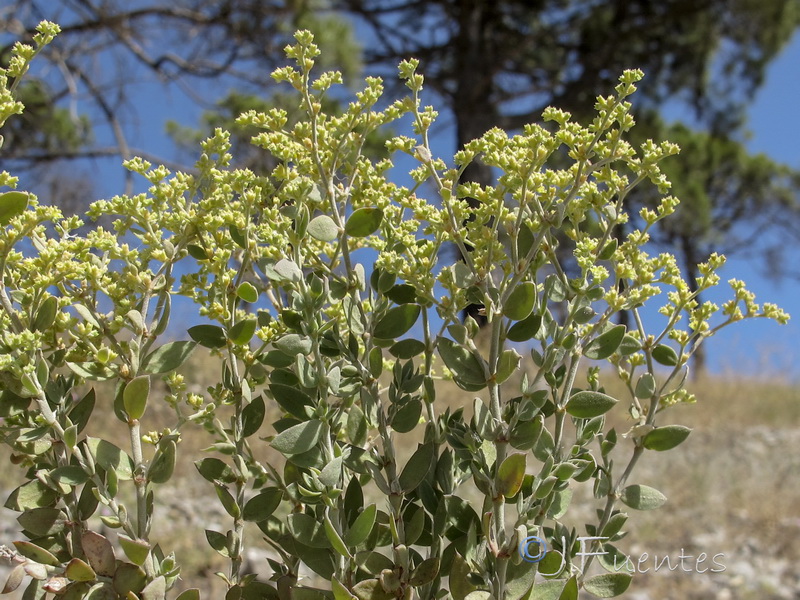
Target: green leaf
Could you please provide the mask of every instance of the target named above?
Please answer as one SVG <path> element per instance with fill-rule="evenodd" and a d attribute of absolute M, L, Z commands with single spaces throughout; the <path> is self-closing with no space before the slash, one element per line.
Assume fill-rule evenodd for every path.
<path fill-rule="evenodd" d="M 589 342 L 584 349 L 583 354 L 588 358 L 595 360 L 599 360 L 607 358 L 617 351 L 625 334 L 627 328 L 623 325 L 617 325 Z"/>
<path fill-rule="evenodd" d="M 228 338 L 234 343 L 240 345 L 245 345 L 249 343 L 255 332 L 257 325 L 257 318 L 250 318 L 239 321 L 231 327 L 228 333 Z"/>
<path fill-rule="evenodd" d="M 12 219 L 24 213 L 28 206 L 29 196 L 27 192 L 14 191 L 10 191 L 0 194 L 0 226 L 8 225 Z"/>
<path fill-rule="evenodd" d="M 498 362 L 497 372 L 495 376 L 496 383 L 503 383 L 515 372 L 519 365 L 521 360 L 521 357 L 515 349 L 511 348 L 503 351 Z"/>
<path fill-rule="evenodd" d="M 236 477 L 232 470 L 228 465 L 218 458 L 214 457 L 208 457 L 195 462 L 195 465 L 198 471 L 204 479 L 212 483 L 216 480 L 231 483 L 235 481 Z"/>
<path fill-rule="evenodd" d="M 141 591 L 141 600 L 164 600 L 166 595 L 166 580 L 164 576 L 160 575 L 148 583 L 146 587 Z"/>
<path fill-rule="evenodd" d="M 126 384 L 123 393 L 123 401 L 126 413 L 131 420 L 137 420 L 141 418 L 145 412 L 150 392 L 150 379 L 148 375 L 142 375 L 135 378 Z"/>
<path fill-rule="evenodd" d="M 635 396 L 640 399 L 648 399 L 652 397 L 656 388 L 656 381 L 651 373 L 643 373 L 638 380 L 635 389 Z"/>
<path fill-rule="evenodd" d="M 284 336 L 275 342 L 275 347 L 286 355 L 293 356 L 299 354 L 308 355 L 312 350 L 312 343 L 309 338 L 296 334 L 289 334 Z"/>
<path fill-rule="evenodd" d="M 42 303 L 37 311 L 31 327 L 32 331 L 44 331 L 53 325 L 57 314 L 58 306 L 58 302 L 56 298 L 48 295 L 46 299 Z"/>
<path fill-rule="evenodd" d="M 290 455 L 303 453 L 316 446 L 320 438 L 323 428 L 323 423 L 318 420 L 311 420 L 291 427 L 278 434 L 271 443 L 272 447 L 284 454 Z"/>
<path fill-rule="evenodd" d="M 664 451 L 671 449 L 679 445 L 688 437 L 692 430 L 690 428 L 680 425 L 667 425 L 669 426 L 657 427 L 646 434 L 642 442 L 644 447 L 651 450 Z"/>
<path fill-rule="evenodd" d="M 533 585 L 538 570 L 535 564 L 524 561 L 517 564 L 510 564 L 507 573 L 506 589 L 505 600 L 520 600 L 527 595 Z"/>
<path fill-rule="evenodd" d="M 431 443 L 421 444 L 407 462 L 399 478 L 399 482 L 401 489 L 405 492 L 410 492 L 416 488 L 426 476 L 431 466 L 435 451 L 435 446 Z"/>
<path fill-rule="evenodd" d="M 375 326 L 373 332 L 374 337 L 381 339 L 394 339 L 406 333 L 414 324 L 417 320 L 421 312 L 421 306 L 414 304 L 405 304 L 391 308 L 378 322 Z"/>
<path fill-rule="evenodd" d="M 214 487 L 221 505 L 230 516 L 234 519 L 238 519 L 241 513 L 238 504 L 231 493 L 223 483 L 215 482 Z"/>
<path fill-rule="evenodd" d="M 191 588 L 184 591 L 176 597 L 176 600 L 200 600 L 200 592 L 198 588 Z"/>
<path fill-rule="evenodd" d="M 139 539 L 134 539 L 122 534 L 118 534 L 118 541 L 126 555 L 133 563 L 140 566 L 143 565 L 149 554 L 151 547 L 147 541 Z"/>
<path fill-rule="evenodd" d="M 339 234 L 339 229 L 334 220 L 329 215 L 318 215 L 309 222 L 307 230 L 308 234 L 319 241 L 330 242 L 336 239 Z"/>
<path fill-rule="evenodd" d="M 202 346 L 209 348 L 217 348 L 226 346 L 226 338 L 224 330 L 219 326 L 207 324 L 200 324 L 192 327 L 188 329 L 189 336 L 196 342 Z"/>
<path fill-rule="evenodd" d="M 665 366 L 675 366 L 678 364 L 679 358 L 676 351 L 670 346 L 663 344 L 659 344 L 652 350 L 652 356 L 655 361 Z"/>
<path fill-rule="evenodd" d="M 335 528 L 328 514 L 325 514 L 324 519 L 324 527 L 326 535 L 334 550 L 342 557 L 351 558 L 351 555 L 348 548 Z"/>
<path fill-rule="evenodd" d="M 107 538 L 95 532 L 89 530 L 84 532 L 81 537 L 81 542 L 84 552 L 91 567 L 96 571 L 98 575 L 110 577 L 113 576 L 116 566 L 116 560 L 112 546 Z"/>
<path fill-rule="evenodd" d="M 36 537 L 41 537 L 57 533 L 63 530 L 66 522 L 64 513 L 56 508 L 42 507 L 27 510 L 18 516 L 17 520 L 24 530 Z"/>
<path fill-rule="evenodd" d="M 399 433 L 407 433 L 413 430 L 420 422 L 420 417 L 422 413 L 422 400 L 418 397 L 414 397 L 403 405 L 400 409 L 395 412 L 390 421 L 390 424 L 393 430 Z"/>
<path fill-rule="evenodd" d="M 221 555 L 225 557 L 230 557 L 230 553 L 228 549 L 227 536 L 219 532 L 212 530 L 205 530 L 205 534 L 208 544 Z"/>
<path fill-rule="evenodd" d="M 344 460 L 342 456 L 339 456 L 329 461 L 321 471 L 318 477 L 320 482 L 324 485 L 330 488 L 338 488 L 342 475 L 342 469 Z"/>
<path fill-rule="evenodd" d="M 570 398 L 565 407 L 567 412 L 571 415 L 578 418 L 592 418 L 604 414 L 616 404 L 617 400 L 612 397 L 602 393 L 594 391 L 587 390 L 576 393 Z"/>
<path fill-rule="evenodd" d="M 170 372 L 180 367 L 188 358 L 196 346 L 196 342 L 186 341 L 176 341 L 164 344 L 146 356 L 141 365 L 140 372 L 155 375 Z"/>
<path fill-rule="evenodd" d="M 384 215 L 383 211 L 379 208 L 368 207 L 355 210 L 349 217 L 345 225 L 345 231 L 348 236 L 358 238 L 367 236 L 375 232 L 379 227 Z"/>
<path fill-rule="evenodd" d="M 69 413 L 69 418 L 76 427 L 76 434 L 81 432 L 86 426 L 92 414 L 96 400 L 96 393 L 92 387 L 79 402 L 73 406 Z"/>
<path fill-rule="evenodd" d="M 454 556 L 450 572 L 450 592 L 453 600 L 464 600 L 469 594 L 477 589 L 470 579 L 471 570 L 468 563 L 457 551 Z"/>
<path fill-rule="evenodd" d="M 592 577 L 584 582 L 584 589 L 598 597 L 603 598 L 609 598 L 618 596 L 624 593 L 628 588 L 633 577 L 627 573 L 607 573 Z"/>
<path fill-rule="evenodd" d="M 605 538 L 611 538 L 621 531 L 622 528 L 628 519 L 627 513 L 619 512 L 609 518 L 608 522 L 602 530 L 601 536 Z"/>
<path fill-rule="evenodd" d="M 331 547 L 331 543 L 328 539 L 324 529 L 324 525 L 309 515 L 302 513 L 293 513 L 288 516 L 287 521 L 289 531 L 296 541 L 304 545 L 313 548 L 325 549 Z"/>
<path fill-rule="evenodd" d="M 358 405 L 354 404 L 348 412 L 347 423 L 346 428 L 347 436 L 351 443 L 356 446 L 361 446 L 367 441 L 368 427 L 368 423 L 362 409 Z"/>
<path fill-rule="evenodd" d="M 242 517 L 245 521 L 258 522 L 264 521 L 270 517 L 281 503 L 283 492 L 277 488 L 270 487 L 264 489 L 257 495 L 246 502 L 242 512 Z"/>
<path fill-rule="evenodd" d="M 654 488 L 645 485 L 635 484 L 626 487 L 621 493 L 620 498 L 625 505 L 637 510 L 650 510 L 658 508 L 664 504 L 667 500 L 666 496 Z"/>
<path fill-rule="evenodd" d="M 66 465 L 57 468 L 50 472 L 50 477 L 58 483 L 70 486 L 76 486 L 85 483 L 89 477 L 85 471 L 80 467 L 76 465 Z"/>
<path fill-rule="evenodd" d="M 625 334 L 618 350 L 619 354 L 623 356 L 627 356 L 633 354 L 641 349 L 641 343 L 633 336 L 629 334 Z"/>
<path fill-rule="evenodd" d="M 235 225 L 231 224 L 229 227 L 229 231 L 232 239 L 236 245 L 243 249 L 247 249 L 247 241 L 246 234 Z"/>
<path fill-rule="evenodd" d="M 512 447 L 519 450 L 530 450 L 535 446 L 542 432 L 542 423 L 538 418 L 530 421 L 519 422 L 512 430 L 510 435 L 509 442 Z"/>
<path fill-rule="evenodd" d="M 423 342 L 412 338 L 408 338 L 397 342 L 388 349 L 390 353 L 397 358 L 404 360 L 410 359 L 423 353 L 426 347 Z"/>
<path fill-rule="evenodd" d="M 257 302 L 259 294 L 257 290 L 253 284 L 245 281 L 239 285 L 236 292 L 238 297 L 246 302 L 251 303 Z"/>
<path fill-rule="evenodd" d="M 148 582 L 146 574 L 142 568 L 136 565 L 129 563 L 120 562 L 114 574 L 112 585 L 117 593 L 127 600 L 132 600 L 132 598 L 139 598 L 139 594 L 143 591 Z"/>
<path fill-rule="evenodd" d="M 399 305 L 413 303 L 417 303 L 416 288 L 409 284 L 399 284 L 394 286 L 386 292 L 385 296 L 393 302 Z"/>
<path fill-rule="evenodd" d="M 244 438 L 251 436 L 257 432 L 261 426 L 265 417 L 266 407 L 262 397 L 259 395 L 250 402 L 242 411 L 242 431 L 241 433 Z"/>
<path fill-rule="evenodd" d="M 308 415 L 305 407 L 313 407 L 313 402 L 310 396 L 297 387 L 278 383 L 274 383 L 269 385 L 270 392 L 277 403 L 288 413 L 302 420 L 308 419 Z"/>
<path fill-rule="evenodd" d="M 36 545 L 28 541 L 14 541 L 13 544 L 19 554 L 36 562 L 52 566 L 59 566 L 61 563 L 57 557 L 47 550 Z"/>
<path fill-rule="evenodd" d="M 378 579 L 370 578 L 372 579 L 365 579 L 355 584 L 352 589 L 353 593 L 358 600 L 392 600 L 396 597 L 385 590 Z"/>
<path fill-rule="evenodd" d="M 376 518 L 377 512 L 377 508 L 376 504 L 370 504 L 357 517 L 346 533 L 344 539 L 349 547 L 356 547 L 367 539 L 372 531 Z"/>
<path fill-rule="evenodd" d="M 86 440 L 90 451 L 95 461 L 107 471 L 114 471 L 119 479 L 124 480 L 128 480 L 132 479 L 134 465 L 132 459 L 118 447 L 108 441 L 97 438 L 87 437 Z"/>
<path fill-rule="evenodd" d="M 529 340 L 536 336 L 541 327 L 542 319 L 541 315 L 533 313 L 526 318 L 516 323 L 509 328 L 506 336 L 508 340 L 515 342 L 524 342 Z"/>
<path fill-rule="evenodd" d="M 437 345 L 439 353 L 446 366 L 452 371 L 457 383 L 461 382 L 471 387 L 476 386 L 475 391 L 486 386 L 486 379 L 483 367 L 480 361 L 466 348 L 447 338 L 440 338 Z"/>
<path fill-rule="evenodd" d="M 517 285 L 509 295 L 504 304 L 502 309 L 505 316 L 514 321 L 521 321 L 530 315 L 533 309 L 537 296 L 536 285 L 531 282 L 524 282 Z"/>
<path fill-rule="evenodd" d="M 410 585 L 417 587 L 425 585 L 433 581 L 439 572 L 440 565 L 440 561 L 439 557 L 432 557 L 424 560 L 415 568 L 409 580 Z"/>
<path fill-rule="evenodd" d="M 176 442 L 173 440 L 167 440 L 160 443 L 155 455 L 147 470 L 147 478 L 151 483 L 160 484 L 165 483 L 172 477 L 176 463 Z"/>
<path fill-rule="evenodd" d="M 522 454 L 513 454 L 505 459 L 499 467 L 498 476 L 498 492 L 508 498 L 515 496 L 519 491 L 522 485 L 524 479 L 526 466 L 526 455 Z"/>
<path fill-rule="evenodd" d="M 201 245 L 193 244 L 187 244 L 186 248 L 189 255 L 193 258 L 199 261 L 204 260 L 208 260 L 209 256 L 205 249 Z"/>
<path fill-rule="evenodd" d="M 292 260 L 285 258 L 278 261 L 273 267 L 274 273 L 277 277 L 278 281 L 284 281 L 292 283 L 296 283 L 302 280 L 303 276 L 302 269 Z"/>
<path fill-rule="evenodd" d="M 96 572 L 91 567 L 89 564 L 78 558 L 73 558 L 67 565 L 65 569 L 64 575 L 71 581 L 81 582 L 86 581 L 93 581 L 97 576 Z"/>
<path fill-rule="evenodd" d="M 577 587 L 574 577 L 566 582 L 560 579 L 552 580 L 547 580 L 539 582 L 533 587 L 528 600 L 577 600 Z M 571 584 L 575 585 L 575 595 L 564 595 L 566 587 Z"/>

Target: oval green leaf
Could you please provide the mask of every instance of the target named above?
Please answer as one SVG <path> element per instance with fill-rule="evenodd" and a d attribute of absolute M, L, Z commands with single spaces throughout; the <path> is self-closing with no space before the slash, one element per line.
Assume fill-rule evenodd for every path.
<path fill-rule="evenodd" d="M 348 546 L 355 547 L 364 542 L 369 536 L 372 531 L 376 518 L 377 512 L 377 508 L 376 504 L 369 504 L 358 516 L 348 530 L 344 539 Z"/>
<path fill-rule="evenodd" d="M 137 420 L 141 418 L 145 412 L 150 392 L 150 379 L 148 375 L 141 375 L 128 382 L 123 391 L 123 403 L 128 416 L 132 420 Z"/>
<path fill-rule="evenodd" d="M 515 287 L 509 295 L 503 306 L 503 314 L 510 319 L 514 321 L 520 321 L 528 317 L 531 313 L 533 309 L 537 295 L 536 290 L 536 285 L 531 282 L 523 282 Z"/>
<path fill-rule="evenodd" d="M 58 306 L 58 300 L 53 296 L 48 296 L 41 304 L 32 323 L 31 328 L 34 331 L 43 331 L 49 328 L 54 322 L 56 317 Z"/>
<path fill-rule="evenodd" d="M 316 446 L 320 438 L 324 424 L 318 420 L 311 420 L 291 427 L 278 434 L 273 440 L 271 444 L 275 449 L 284 454 L 290 455 L 303 453 Z"/>
<path fill-rule="evenodd" d="M 566 411 L 571 415 L 578 418 L 592 418 L 604 414 L 614 406 L 617 401 L 615 398 L 599 392 L 586 390 L 574 394 L 566 404 Z"/>
<path fill-rule="evenodd" d="M 200 324 L 192 327 L 188 329 L 188 334 L 194 341 L 203 346 L 209 348 L 217 348 L 226 346 L 226 338 L 224 330 L 219 326 L 207 324 Z"/>
<path fill-rule="evenodd" d="M 258 298 L 258 291 L 252 283 L 248 282 L 244 282 L 239 285 L 236 293 L 239 298 L 249 303 L 253 303 L 257 302 Z"/>
<path fill-rule="evenodd" d="M 247 437 L 251 436 L 257 432 L 262 424 L 265 416 L 266 408 L 264 402 L 260 395 L 250 402 L 242 411 L 242 436 Z"/>
<path fill-rule="evenodd" d="M 397 358 L 404 360 L 410 359 L 423 353 L 426 347 L 423 342 L 412 338 L 408 338 L 397 342 L 388 349 L 390 353 Z"/>
<path fill-rule="evenodd" d="M 666 496 L 654 488 L 645 485 L 635 484 L 626 487 L 621 493 L 620 498 L 626 505 L 637 510 L 652 510 L 658 508 L 664 504 L 667 500 Z"/>
<path fill-rule="evenodd" d="M 541 327 L 542 319 L 541 315 L 533 313 L 525 319 L 516 323 L 509 328 L 506 336 L 508 340 L 515 342 L 524 342 L 529 340 L 536 336 Z"/>
<path fill-rule="evenodd" d="M 669 450 L 681 444 L 688 437 L 692 430 L 690 428 L 680 425 L 667 425 L 669 426 L 658 427 L 649 432 L 644 438 L 642 443 L 644 447 L 651 450 L 662 451 Z"/>
<path fill-rule="evenodd" d="M 161 484 L 167 482 L 172 476 L 176 462 L 176 443 L 173 439 L 166 442 L 162 441 L 154 457 L 147 470 L 147 477 L 150 482 L 157 484 Z"/>
<path fill-rule="evenodd" d="M 10 191 L 0 194 L 0 226 L 4 226 L 10 223 L 12 219 L 22 214 L 27 208 L 29 200 L 29 196 L 26 192 L 14 191 Z"/>
<path fill-rule="evenodd" d="M 59 559 L 49 551 L 36 545 L 28 541 L 14 541 L 13 543 L 18 553 L 27 558 L 39 563 L 54 566 L 60 565 Z"/>
<path fill-rule="evenodd" d="M 665 366 L 677 366 L 679 358 L 676 351 L 670 346 L 664 344 L 660 344 L 655 347 L 652 352 L 652 357 L 657 362 Z"/>
<path fill-rule="evenodd" d="M 583 354 L 588 358 L 595 360 L 601 360 L 607 358 L 617 351 L 625 334 L 627 328 L 623 325 L 617 325 L 589 342 L 584 349 Z"/>
<path fill-rule="evenodd" d="M 584 589 L 594 595 L 601 598 L 609 598 L 618 596 L 624 593 L 628 588 L 633 577 L 627 573 L 607 573 L 595 576 L 585 581 L 584 585 Z"/>
<path fill-rule="evenodd" d="M 270 487 L 264 489 L 257 495 L 246 502 L 242 512 L 242 517 L 245 521 L 258 522 L 264 521 L 272 515 L 279 505 L 282 499 L 282 490 Z"/>
<path fill-rule="evenodd" d="M 359 209 L 353 212 L 348 219 L 345 225 L 345 231 L 349 236 L 358 238 L 367 236 L 375 232 L 379 227 L 384 215 L 383 211 L 380 208 L 370 207 Z"/>
<path fill-rule="evenodd" d="M 453 373 L 456 379 L 469 385 L 486 386 L 486 379 L 483 367 L 478 359 L 466 348 L 447 338 L 439 338 L 437 346 L 441 357 L 445 364 Z"/>
<path fill-rule="evenodd" d="M 176 341 L 164 344 L 151 353 L 143 360 L 140 368 L 140 372 L 150 374 L 160 374 L 172 371 L 180 367 L 188 358 L 196 346 L 196 342 L 186 341 Z"/>
<path fill-rule="evenodd" d="M 336 239 L 339 234 L 339 229 L 334 220 L 329 215 L 319 215 L 311 220 L 308 225 L 307 232 L 314 238 L 320 241 L 326 242 L 330 242 Z"/>
<path fill-rule="evenodd" d="M 414 304 L 405 304 L 391 308 L 375 325 L 373 332 L 374 337 L 381 339 L 394 339 L 406 333 L 416 322 L 421 312 L 421 306 Z"/>
<path fill-rule="evenodd" d="M 399 477 L 399 483 L 403 492 L 409 492 L 417 488 L 427 474 L 431 466 L 432 459 L 434 458 L 435 449 L 433 444 L 429 443 L 418 446 L 418 448 L 408 461 Z"/>
<path fill-rule="evenodd" d="M 249 343 L 255 332 L 257 325 L 257 318 L 248 318 L 238 322 L 231 327 L 228 333 L 228 338 L 234 343 L 238 345 L 245 345 Z"/>
<path fill-rule="evenodd" d="M 508 498 L 516 496 L 520 489 L 524 480 L 526 465 L 526 454 L 513 454 L 505 459 L 499 467 L 498 476 L 498 492 Z"/>

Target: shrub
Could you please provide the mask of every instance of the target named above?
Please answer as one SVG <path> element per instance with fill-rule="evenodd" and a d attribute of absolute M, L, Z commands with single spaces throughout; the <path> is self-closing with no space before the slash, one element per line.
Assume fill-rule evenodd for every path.
<path fill-rule="evenodd" d="M 576 598 L 580 587 L 604 598 L 625 592 L 631 574 L 610 567 L 630 509 L 653 509 L 666 500 L 656 489 L 629 481 L 643 453 L 671 450 L 691 432 L 662 416 L 674 403 L 694 401 L 683 386 L 692 349 L 720 328 L 747 317 L 789 318 L 772 304 L 759 307 L 741 282 L 730 281 L 734 297 L 721 307 L 695 299 L 718 282 L 722 256 L 710 257 L 693 292 L 670 255 L 645 253 L 649 229 L 671 214 L 679 201 L 669 196 L 638 214 L 644 227 L 618 234 L 629 218 L 625 198 L 631 188 L 647 180 L 665 194 L 669 187 L 657 164 L 678 148 L 649 141 L 636 151 L 623 138 L 634 123 L 627 100 L 642 73 L 624 72 L 613 96 L 597 98 L 597 117 L 586 127 L 553 108 L 515 137 L 495 128 L 456 153 L 452 166 L 433 156 L 428 139 L 436 111 L 419 103 L 423 80 L 413 59 L 399 65 L 411 95 L 378 111 L 382 83 L 374 77 L 338 117 L 321 112 L 321 99 L 341 78 L 336 72 L 310 76 L 317 50 L 309 33 L 300 31 L 286 53 L 298 66 L 278 69 L 272 77 L 293 87 L 307 116 L 289 127 L 283 111 L 242 114 L 240 121 L 261 131 L 252 139 L 279 164 L 268 175 L 230 168 L 228 133 L 219 130 L 205 142 L 194 173 L 173 173 L 136 158 L 125 165 L 150 182 L 149 192 L 95 202 L 90 217 L 112 216 L 114 232 L 99 227 L 81 236 L 74 232 L 83 223 L 17 190 L 0 195 L 2 438 L 27 476 L 5 504 L 18 515 L 24 538 L 5 551 L 17 563 L 4 590 L 13 590 L 30 574 L 27 599 L 57 592 L 66 598 L 164 599 L 180 575 L 178 558 L 150 540 L 159 487 L 172 477 L 182 433 L 192 427 L 209 436 L 211 447 L 195 464 L 231 519 L 227 531 L 206 531 L 209 547 L 230 560 L 227 598 L 374 600 L 451 597 L 455 600 Z M 415 137 L 392 137 L 387 150 L 413 156 L 412 188 L 390 180 L 391 159 L 370 160 L 361 153 L 368 135 L 409 115 Z M 21 47 L 0 80 L 2 120 L 21 109 L 11 95 L 29 60 L 58 30 L 43 22 L 34 48 Z M 190 393 L 179 368 L 198 345 L 211 350 L 220 367 L 218 382 L 202 394 Z M 632 427 L 625 434 L 605 425 L 605 416 L 619 401 L 605 393 L 600 379 L 618 376 L 626 383 Z M 574 487 L 591 484 L 598 516 L 580 531 L 565 524 Z M 244 573 L 242 555 L 249 537 L 262 535 L 274 551 L 266 572 Z M 120 449 L 93 424 L 92 413 L 108 408 L 129 428 L 129 444 Z M 197 325 L 167 341 L 174 296 L 191 299 Z M 497 184 L 485 187 L 459 179 L 467 165 L 478 157 L 497 171 Z M 168 404 L 175 422 L 162 432 L 142 433 L 153 402 Z M 475 399 L 466 407 L 449 408 L 436 401 L 445 378 Z M 458 314 L 469 303 L 485 307 L 485 332 Z M 258 461 L 254 448 L 266 442 L 286 459 L 277 464 Z M 660 325 L 640 313 L 667 289 Z M 456 246 L 465 260 L 443 267 L 438 259 L 447 245 Z M 102 397 L 91 385 L 107 379 L 115 384 L 113 397 Z M 590 553 L 610 572 L 592 576 Z M 614 322 L 621 310 L 632 314 L 632 328 Z M 96 531 L 100 523 L 119 532 L 110 539 Z M 532 367 L 523 369 L 522 350 L 531 354 Z M 265 415 L 278 410 L 280 419 L 264 425 Z M 4 172 L 1 183 L 14 188 L 16 180 Z M 166 384 L 164 397 L 155 398 L 158 381 Z M 178 598 L 199 598 L 196 588 Z"/>

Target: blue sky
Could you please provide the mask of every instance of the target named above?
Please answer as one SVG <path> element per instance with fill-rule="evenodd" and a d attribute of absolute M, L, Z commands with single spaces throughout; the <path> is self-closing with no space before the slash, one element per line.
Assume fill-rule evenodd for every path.
<path fill-rule="evenodd" d="M 746 322 L 724 331 L 708 342 L 712 368 L 717 371 L 736 373 L 743 371 L 752 374 L 763 372 L 770 376 L 784 374 L 796 380 L 800 374 L 800 283 L 794 279 L 778 283 L 764 279 L 749 261 L 731 259 L 721 274 L 725 280 L 734 277 L 747 281 L 751 290 L 755 292 L 759 301 L 770 301 L 778 304 L 793 316 L 788 325 L 781 326 L 765 321 Z M 800 95 L 800 35 L 796 34 L 780 56 L 769 66 L 765 84 L 759 91 L 749 111 L 748 127 L 751 136 L 746 145 L 752 152 L 763 153 L 796 169 L 800 167 L 800 115 L 797 108 Z M 791 264 L 797 265 L 800 258 L 800 248 L 794 247 L 787 250 L 787 256 Z"/>

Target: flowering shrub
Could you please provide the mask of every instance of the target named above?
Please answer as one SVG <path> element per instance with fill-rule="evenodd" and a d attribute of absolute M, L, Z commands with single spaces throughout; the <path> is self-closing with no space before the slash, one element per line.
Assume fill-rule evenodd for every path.
<path fill-rule="evenodd" d="M 307 31 L 286 52 L 297 66 L 278 69 L 272 78 L 292 85 L 307 116 L 290 126 L 283 111 L 243 114 L 239 121 L 261 131 L 252 140 L 279 163 L 270 174 L 230 168 L 228 133 L 219 130 L 203 144 L 195 174 L 173 173 L 136 158 L 125 165 L 150 183 L 149 192 L 94 202 L 89 217 L 112 217 L 114 232 L 99 228 L 77 236 L 81 221 L 16 190 L 0 195 L 1 435 L 28 478 L 5 502 L 18 515 L 24 538 L 5 553 L 17 563 L 3 591 L 13 591 L 30 575 L 26 597 L 165 599 L 179 576 L 179 558 L 151 540 L 151 521 L 159 506 L 159 487 L 172 477 L 183 431 L 193 428 L 210 437 L 210 449 L 194 463 L 231 520 L 227 531 L 205 531 L 210 548 L 229 559 L 227 598 L 374 600 L 451 597 L 455 600 L 576 598 L 580 587 L 602 598 L 623 594 L 632 576 L 610 566 L 628 517 L 623 508 L 656 509 L 666 498 L 653 487 L 628 483 L 642 454 L 675 448 L 691 431 L 664 419 L 671 404 L 694 401 L 683 386 L 692 349 L 722 327 L 748 317 L 789 318 L 774 305 L 759 306 L 741 282 L 731 281 L 732 299 L 721 307 L 695 298 L 718 283 L 723 257 L 711 256 L 693 292 L 670 254 L 647 255 L 648 231 L 679 204 L 671 195 L 639 213 L 644 227 L 618 237 L 618 226 L 629 221 L 624 198 L 639 183 L 670 189 L 657 164 L 678 150 L 673 144 L 648 142 L 636 150 L 623 139 L 634 123 L 627 100 L 642 73 L 626 71 L 613 96 L 597 98 L 597 117 L 586 127 L 554 108 L 513 138 L 495 128 L 457 153 L 451 165 L 432 155 L 428 134 L 437 112 L 420 104 L 421 76 L 413 59 L 399 65 L 411 95 L 378 111 L 382 81 L 373 78 L 339 117 L 321 111 L 321 98 L 342 79 L 335 71 L 311 78 L 317 48 Z M 361 153 L 368 135 L 407 115 L 413 120 L 414 137 L 393 137 L 387 149 L 415 157 L 411 189 L 390 181 L 391 159 L 372 161 Z M 0 80 L 0 119 L 21 111 L 12 94 L 33 55 L 57 33 L 57 26 L 43 22 L 33 48 L 20 45 Z M 199 345 L 218 358 L 219 378 L 204 394 L 190 393 L 180 367 Z M 574 488 L 590 484 L 599 510 L 581 532 L 564 524 Z M 606 376 L 624 381 L 632 426 L 625 434 L 605 425 L 605 416 L 618 402 L 601 385 Z M 107 407 L 129 428 L 129 445 L 120 449 L 93 426 L 92 413 Z M 198 322 L 183 335 L 166 335 L 175 295 L 192 299 Z M 263 536 L 274 551 L 263 571 L 244 573 L 242 552 L 252 536 Z M 460 181 L 464 168 L 479 157 L 499 174 L 493 187 Z M 143 434 L 152 403 L 165 401 L 175 414 L 172 427 Z M 447 378 L 475 399 L 455 409 L 436 399 Z M 639 312 L 666 290 L 662 326 L 650 329 Z M 485 332 L 458 314 L 469 303 L 485 307 Z M 275 464 L 259 461 L 253 449 L 266 443 L 286 459 Z M 465 261 L 442 267 L 438 259 L 447 245 L 458 247 Z M 576 560 L 586 534 L 601 565 Z M 114 398 L 98 395 L 91 383 L 108 380 L 115 384 Z M 548 551 L 531 563 L 530 544 L 546 540 Z M 548 168 L 555 153 L 570 158 L 565 168 Z M 633 327 L 614 323 L 619 311 L 630 311 Z M 110 538 L 96 532 L 100 523 L 119 532 Z M 17 180 L 3 172 L 0 183 L 13 189 Z M 193 588 L 178 595 L 181 600 L 201 597 Z M 520 351 L 530 352 L 532 364 L 524 368 Z M 156 399 L 156 383 L 168 392 Z"/>

